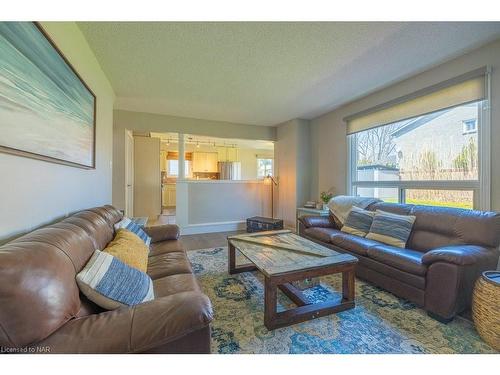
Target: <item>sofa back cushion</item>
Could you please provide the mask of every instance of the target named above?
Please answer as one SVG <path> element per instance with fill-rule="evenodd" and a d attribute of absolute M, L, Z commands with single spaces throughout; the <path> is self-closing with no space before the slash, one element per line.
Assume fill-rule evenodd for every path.
<path fill-rule="evenodd" d="M 78 287 L 75 278 L 77 273 L 81 271 L 96 249 L 103 249 L 113 237 L 113 224 L 121 219 L 121 214 L 111 206 L 105 206 L 100 208 L 83 211 L 75 214 L 58 223 L 31 232 L 0 247 L 0 346 L 13 347 L 24 346 L 44 339 L 72 318 L 101 311 L 85 299 L 83 309 Z"/>
<path fill-rule="evenodd" d="M 443 246 L 462 244 L 478 245 L 490 248 L 495 248 L 499 246 L 500 242 L 500 213 L 479 211 L 454 208 L 412 205 L 408 205 L 389 203 L 377 203 L 370 206 L 368 209 L 374 211 L 378 209 L 389 212 L 407 215 L 412 215 L 416 217 L 412 232 L 406 246 L 408 248 L 424 252 Z"/>
<path fill-rule="evenodd" d="M 65 251 L 55 245 L 54 234 L 59 238 L 64 229 L 57 229 L 53 231 L 45 230 L 41 233 L 37 231 L 22 237 L 22 240 L 12 242 L 0 247 L 0 346 L 11 347 L 20 347 L 44 339 L 78 313 L 80 309 L 79 290 L 75 281 L 75 267 Z M 61 242 L 61 247 L 66 246 Z"/>

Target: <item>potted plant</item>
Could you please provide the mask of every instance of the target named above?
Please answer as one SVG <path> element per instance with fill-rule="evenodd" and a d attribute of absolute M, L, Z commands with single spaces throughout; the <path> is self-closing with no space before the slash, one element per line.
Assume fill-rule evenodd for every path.
<path fill-rule="evenodd" d="M 323 209 L 325 210 L 327 209 L 327 205 L 330 200 L 333 197 L 333 193 L 329 192 L 321 192 L 320 197 L 323 203 Z"/>

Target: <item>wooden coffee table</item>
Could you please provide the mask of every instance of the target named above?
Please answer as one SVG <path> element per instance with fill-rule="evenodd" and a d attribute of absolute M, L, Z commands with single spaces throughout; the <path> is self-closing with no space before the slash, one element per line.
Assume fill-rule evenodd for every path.
<path fill-rule="evenodd" d="M 352 255 L 339 253 L 297 235 L 288 230 L 280 230 L 232 236 L 228 237 L 228 253 L 229 257 L 228 270 L 230 274 L 259 270 L 265 277 L 264 325 L 270 330 L 286 326 L 349 309 L 354 308 L 355 288 L 355 269 L 358 259 Z M 342 272 L 342 297 L 338 300 L 327 301 L 318 303 L 310 303 L 302 292 L 290 283 L 301 280 L 328 275 Z M 281 312 L 277 312 L 277 291 L 278 287 L 297 307 Z M 236 266 L 236 250 L 242 253 L 253 264 L 242 266 Z"/>

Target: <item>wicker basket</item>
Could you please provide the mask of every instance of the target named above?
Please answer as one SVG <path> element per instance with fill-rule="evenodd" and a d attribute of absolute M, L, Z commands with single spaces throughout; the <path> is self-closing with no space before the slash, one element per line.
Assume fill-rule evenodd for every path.
<path fill-rule="evenodd" d="M 496 350 L 500 351 L 500 271 L 485 271 L 482 275 L 476 282 L 473 295 L 472 304 L 472 316 L 477 330 L 482 339 Z"/>

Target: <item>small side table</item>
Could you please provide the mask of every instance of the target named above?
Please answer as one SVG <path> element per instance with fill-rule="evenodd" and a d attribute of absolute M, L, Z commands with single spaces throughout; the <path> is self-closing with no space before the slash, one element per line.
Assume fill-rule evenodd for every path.
<path fill-rule="evenodd" d="M 329 216 L 329 210 L 327 209 L 325 210 L 321 209 L 309 208 L 301 207 L 297 207 L 296 210 L 296 232 L 298 232 L 298 219 L 303 216 Z"/>
<path fill-rule="evenodd" d="M 475 284 L 472 301 L 472 317 L 476 328 L 482 339 L 496 350 L 500 350 L 500 271 L 484 271 Z"/>

